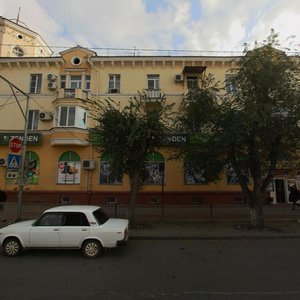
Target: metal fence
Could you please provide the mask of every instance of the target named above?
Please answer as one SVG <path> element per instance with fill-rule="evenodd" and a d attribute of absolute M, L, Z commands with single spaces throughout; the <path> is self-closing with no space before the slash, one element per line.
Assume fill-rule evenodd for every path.
<path fill-rule="evenodd" d="M 240 220 L 249 220 L 250 211 L 248 204 L 210 204 L 188 205 L 159 205 L 147 204 L 149 205 L 137 205 L 135 211 L 136 220 L 143 221 L 170 220 L 195 221 L 195 220 L 202 221 Z M 300 207 L 296 207 L 294 211 L 291 204 L 270 204 L 268 205 L 264 205 L 264 215 L 266 220 L 287 219 L 291 220 L 300 218 Z M 33 219 L 38 217 L 45 209 L 59 205 L 54 203 L 37 202 L 35 203 L 24 203 L 22 207 L 22 219 Z M 110 217 L 126 218 L 128 206 L 123 204 L 101 204 L 93 203 L 91 204 L 100 205 Z M 6 218 L 10 220 L 15 220 L 17 216 L 17 202 L 8 202 L 6 205 L 5 212 Z"/>

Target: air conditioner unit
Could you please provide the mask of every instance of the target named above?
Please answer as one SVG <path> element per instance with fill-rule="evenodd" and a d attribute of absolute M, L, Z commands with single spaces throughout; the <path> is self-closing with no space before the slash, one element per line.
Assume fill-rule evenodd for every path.
<path fill-rule="evenodd" d="M 83 169 L 88 170 L 94 169 L 95 167 L 95 161 L 93 160 L 88 159 L 86 160 L 81 161 L 84 163 L 82 163 Z"/>
<path fill-rule="evenodd" d="M 48 112 L 41 112 L 39 115 L 39 119 L 45 121 L 49 121 L 53 119 L 53 117 L 52 113 Z"/>
<path fill-rule="evenodd" d="M 51 82 L 48 83 L 48 89 L 52 90 L 57 88 L 57 84 L 56 83 L 51 81 Z"/>
<path fill-rule="evenodd" d="M 17 171 L 7 171 L 6 174 L 6 179 L 17 179 L 19 176 L 19 172 Z"/>
<path fill-rule="evenodd" d="M 183 75 L 181 74 L 176 74 L 175 77 L 175 81 L 178 82 L 182 82 L 183 80 Z"/>
<path fill-rule="evenodd" d="M 4 158 L 0 158 L 0 167 L 5 167 L 7 164 L 7 160 Z"/>
<path fill-rule="evenodd" d="M 55 81 L 57 77 L 57 75 L 53 74 L 48 74 L 47 77 L 48 80 L 51 81 Z"/>

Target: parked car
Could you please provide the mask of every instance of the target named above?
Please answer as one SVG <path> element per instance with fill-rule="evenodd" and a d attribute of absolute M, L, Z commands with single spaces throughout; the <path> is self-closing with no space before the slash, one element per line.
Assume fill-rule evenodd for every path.
<path fill-rule="evenodd" d="M 23 221 L 12 224 L 0 229 L 0 243 L 4 255 L 9 256 L 18 256 L 24 249 L 33 248 L 74 248 L 81 249 L 84 255 L 89 258 L 95 258 L 106 248 L 114 248 L 128 240 L 128 219 L 123 219 L 109 218 L 99 206 L 68 205 L 47 209 L 37 220 Z"/>

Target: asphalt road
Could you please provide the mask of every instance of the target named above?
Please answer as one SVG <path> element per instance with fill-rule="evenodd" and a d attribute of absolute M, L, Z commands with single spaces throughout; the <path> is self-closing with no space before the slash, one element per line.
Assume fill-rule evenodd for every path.
<path fill-rule="evenodd" d="M 201 240 L 151 241 L 130 241 L 126 246 L 110 250 L 97 259 L 86 259 L 77 250 L 27 250 L 22 256 L 15 258 L 0 257 L 0 297 L 5 300 L 16 299 L 56 299 L 75 299 L 216 299 L 300 299 L 300 239 L 282 240 L 277 240 L 257 240 L 205 241 Z"/>

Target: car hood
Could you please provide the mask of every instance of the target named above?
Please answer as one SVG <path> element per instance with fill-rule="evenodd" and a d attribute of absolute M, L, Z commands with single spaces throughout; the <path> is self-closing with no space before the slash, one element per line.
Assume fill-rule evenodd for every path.
<path fill-rule="evenodd" d="M 101 226 L 108 228 L 123 228 L 125 229 L 128 225 L 129 221 L 126 219 L 117 219 L 111 218 Z"/>
<path fill-rule="evenodd" d="M 1 230 L 5 229 L 9 229 L 22 228 L 28 227 L 33 226 L 31 225 L 35 222 L 34 218 L 33 220 L 19 221 L 21 222 L 14 223 L 7 226 L 1 229 Z"/>

